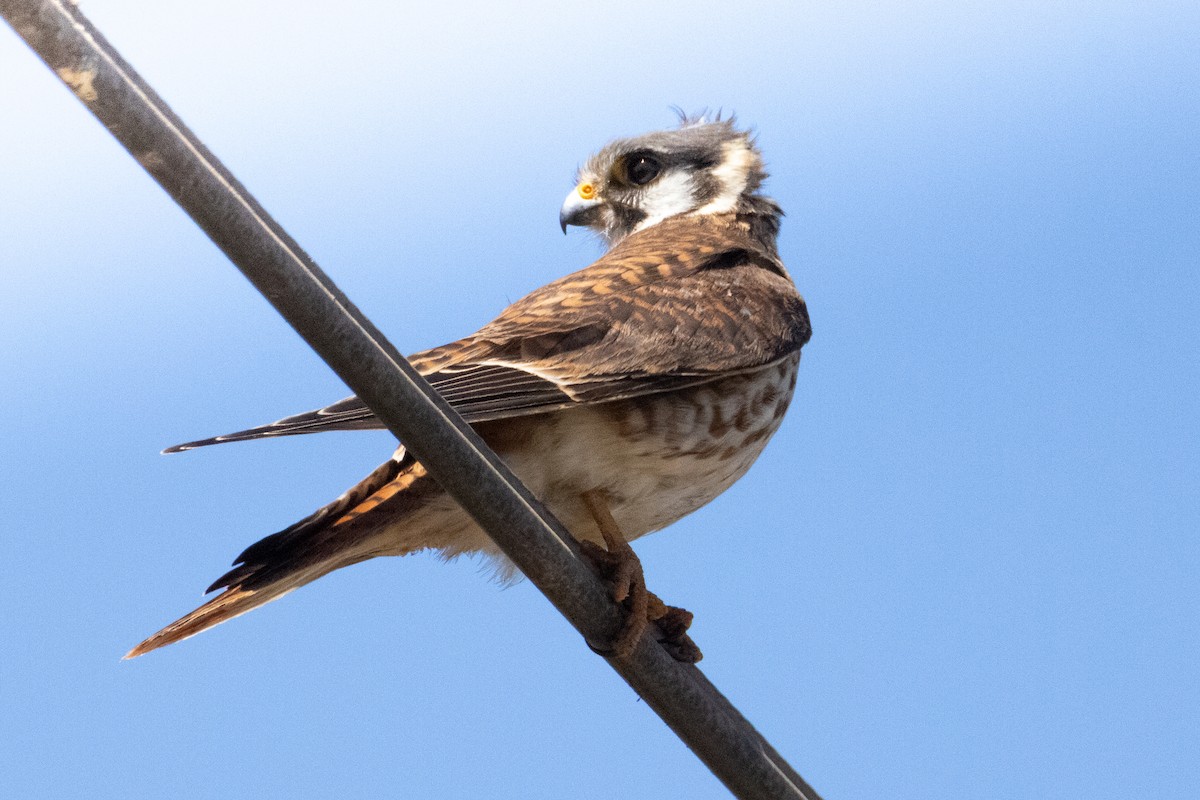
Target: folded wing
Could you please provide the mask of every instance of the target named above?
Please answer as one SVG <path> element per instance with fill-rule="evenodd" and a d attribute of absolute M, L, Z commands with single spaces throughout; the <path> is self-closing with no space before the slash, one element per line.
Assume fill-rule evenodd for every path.
<path fill-rule="evenodd" d="M 411 363 L 469 423 L 536 414 L 580 404 L 600 403 L 673 390 L 760 367 L 799 349 L 811 334 L 805 304 L 776 258 L 738 236 L 735 228 L 692 220 L 679 232 L 671 219 L 623 242 L 590 267 L 549 284 L 513 304 L 497 319 L 466 339 L 414 355 Z M 353 396 L 321 409 L 291 416 L 270 424 L 167 448 L 168 454 L 219 443 L 329 431 L 379 429 L 383 427 L 361 400 Z"/>

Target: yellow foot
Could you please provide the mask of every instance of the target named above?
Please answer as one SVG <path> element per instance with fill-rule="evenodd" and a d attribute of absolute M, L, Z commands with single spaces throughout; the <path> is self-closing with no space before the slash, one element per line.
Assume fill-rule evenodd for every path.
<path fill-rule="evenodd" d="M 582 551 L 597 568 L 603 578 L 611 584 L 611 595 L 626 611 L 625 623 L 611 645 L 610 651 L 602 654 L 624 659 L 631 654 L 651 622 L 655 622 L 662 635 L 658 640 L 678 662 L 695 663 L 702 659 L 701 651 L 686 633 L 693 620 L 692 613 L 680 608 L 668 606 L 647 589 L 641 562 L 612 517 L 606 501 L 600 491 L 583 492 L 582 499 L 596 523 L 604 539 L 607 549 L 586 540 L 579 541 Z"/>

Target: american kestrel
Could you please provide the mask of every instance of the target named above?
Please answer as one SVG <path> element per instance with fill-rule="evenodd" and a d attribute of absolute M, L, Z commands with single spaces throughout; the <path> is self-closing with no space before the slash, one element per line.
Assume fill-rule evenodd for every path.
<path fill-rule="evenodd" d="M 811 335 L 806 307 L 777 254 L 776 241 L 782 210 L 759 191 L 766 174 L 755 141 L 729 119 L 684 119 L 679 128 L 611 142 L 586 162 L 560 211 L 561 226 L 580 225 L 598 233 L 611 248 L 591 266 L 546 285 L 519 300 L 472 336 L 411 356 L 414 365 L 583 544 L 594 560 L 607 563 L 617 599 L 629 596 L 631 618 L 647 614 L 648 598 L 638 569 L 630 569 L 628 541 L 664 527 L 708 503 L 747 471 L 778 427 L 793 395 L 801 349 Z M 252 544 L 209 589 L 220 594 L 133 648 L 130 658 L 190 636 L 253 609 L 334 570 L 378 556 L 398 556 L 430 548 L 447 556 L 481 552 L 506 563 L 494 543 L 401 445 L 391 459 L 330 504 L 288 528 Z M 172 447 L 171 453 L 219 443 L 323 431 L 383 428 L 357 396 L 329 406 L 256 428 Z M 630 624 L 613 650 L 629 653 L 646 624 Z M 690 614 L 667 622 L 681 642 Z"/>

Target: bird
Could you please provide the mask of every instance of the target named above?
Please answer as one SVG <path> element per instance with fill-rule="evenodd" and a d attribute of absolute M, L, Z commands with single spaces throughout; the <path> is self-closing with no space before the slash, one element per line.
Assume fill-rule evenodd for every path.
<path fill-rule="evenodd" d="M 644 575 L 628 542 L 665 527 L 707 504 L 745 474 L 778 428 L 794 394 L 801 350 L 812 334 L 806 305 L 779 256 L 777 242 L 783 210 L 760 190 L 768 175 L 755 136 L 731 117 L 681 114 L 676 127 L 610 142 L 585 161 L 559 212 L 559 225 L 587 228 L 608 247 L 598 261 L 527 294 L 471 336 L 412 355 L 409 360 L 567 528 L 611 585 L 614 599 L 625 604 L 629 619 L 610 652 L 626 657 L 647 628 L 646 618 L 657 619 L 678 660 L 697 661 L 701 653 L 685 634 L 691 614 L 665 605 L 645 589 Z M 338 569 L 376 557 L 434 550 L 447 558 L 480 552 L 511 573 L 514 569 L 487 536 L 400 442 L 392 457 L 331 503 L 289 527 L 248 546 L 206 592 L 216 596 L 138 644 L 125 657 L 133 658 L 230 620 Z M 360 398 L 350 397 L 320 409 L 238 432 L 169 447 L 168 454 L 224 443 L 330 431 L 384 428 Z"/>

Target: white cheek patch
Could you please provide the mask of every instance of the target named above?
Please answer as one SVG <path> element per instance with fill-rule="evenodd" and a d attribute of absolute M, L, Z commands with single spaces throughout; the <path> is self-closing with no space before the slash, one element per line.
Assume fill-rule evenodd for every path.
<path fill-rule="evenodd" d="M 714 214 L 727 213 L 734 210 L 740 197 L 746 188 L 749 172 L 753 162 L 753 155 L 745 141 L 737 140 L 724 144 L 722 162 L 711 172 L 721 185 L 721 190 L 713 200 L 696 210 L 696 214 Z"/>
<path fill-rule="evenodd" d="M 687 172 L 676 169 L 666 173 L 646 189 L 638 206 L 647 215 L 633 230 L 641 230 L 656 224 L 665 218 L 689 211 L 695 206 L 695 187 L 692 176 Z"/>

